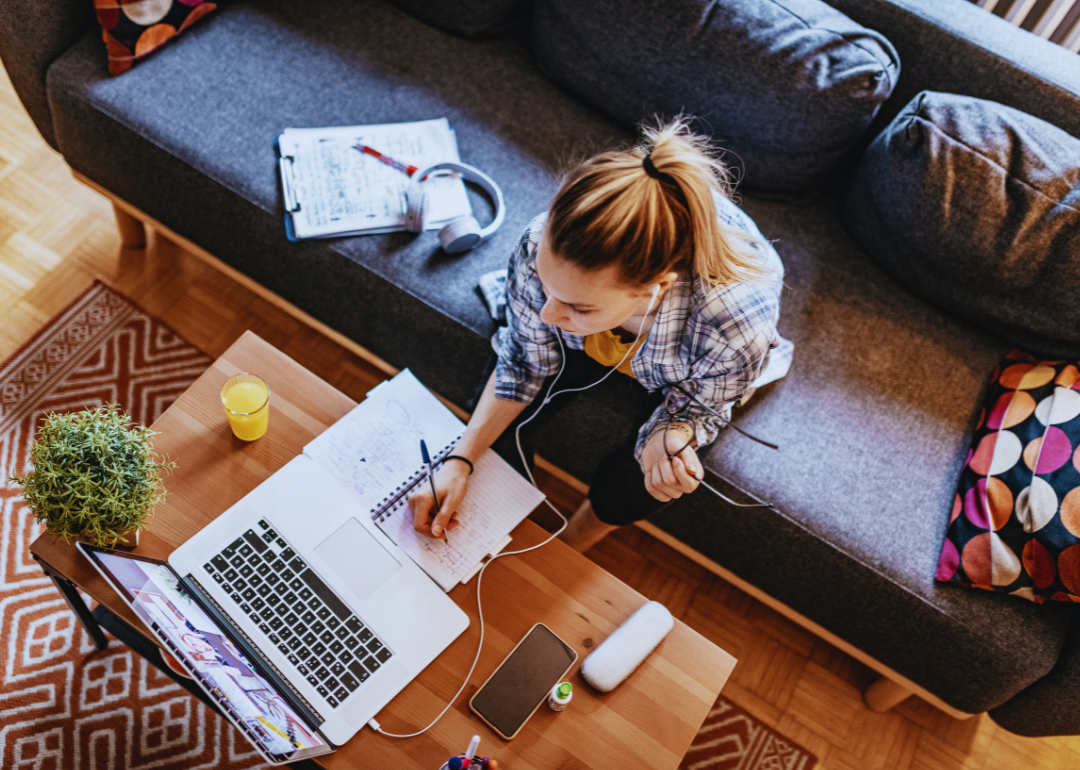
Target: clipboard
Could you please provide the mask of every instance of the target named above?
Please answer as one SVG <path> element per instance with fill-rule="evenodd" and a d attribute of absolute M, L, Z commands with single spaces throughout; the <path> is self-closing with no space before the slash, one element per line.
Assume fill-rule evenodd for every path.
<path fill-rule="evenodd" d="M 460 161 L 455 134 L 446 118 L 407 123 L 319 128 L 287 128 L 274 142 L 283 201 L 286 236 L 291 241 L 405 231 L 405 191 L 411 181 L 408 175 L 356 149 L 358 141 L 373 146 L 391 156 L 422 168 L 444 161 Z M 455 176 L 439 177 L 424 182 L 427 205 L 426 229 L 437 229 L 454 217 L 472 213 L 464 183 Z"/>

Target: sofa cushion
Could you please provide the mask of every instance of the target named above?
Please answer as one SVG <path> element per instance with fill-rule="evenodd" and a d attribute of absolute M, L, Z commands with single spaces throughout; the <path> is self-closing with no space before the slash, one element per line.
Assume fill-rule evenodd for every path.
<path fill-rule="evenodd" d="M 771 191 L 800 191 L 824 185 L 862 135 L 897 81 L 900 65 L 894 49 L 883 35 L 858 25 L 820 0 L 559 0 L 538 0 L 532 32 L 533 46 L 543 72 L 630 127 L 657 113 L 668 118 L 683 112 L 699 118 L 698 127 L 715 138 L 746 187 Z"/>
<path fill-rule="evenodd" d="M 507 32 L 520 26 L 531 4 L 531 0 L 391 0 L 396 5 L 420 19 L 443 30 L 470 38 L 486 37 Z"/>
<path fill-rule="evenodd" d="M 199 0 L 128 0 L 121 4 L 120 0 L 95 0 L 94 4 L 108 56 L 109 73 L 114 76 L 130 70 L 135 61 L 149 55 L 184 31 L 201 18 L 217 8 L 216 3 Z"/>
<path fill-rule="evenodd" d="M 1042 120 L 994 102 L 950 94 L 921 92 L 873 142 L 860 162 L 845 199 L 841 216 L 853 235 L 878 263 L 910 290 L 945 309 L 987 327 L 1018 346 L 1053 357 L 1080 357 L 1080 313 L 1076 312 L 1076 299 L 1080 294 L 1080 140 Z"/>

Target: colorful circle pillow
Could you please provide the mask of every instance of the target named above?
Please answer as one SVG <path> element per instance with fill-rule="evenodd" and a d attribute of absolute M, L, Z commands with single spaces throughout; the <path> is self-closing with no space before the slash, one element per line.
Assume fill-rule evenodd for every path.
<path fill-rule="evenodd" d="M 135 61 L 148 55 L 185 30 L 200 18 L 217 8 L 216 3 L 199 0 L 94 0 L 97 18 L 103 29 L 103 38 L 107 48 L 109 75 L 115 76 L 131 69 Z"/>
<path fill-rule="evenodd" d="M 939 581 L 1009 593 L 1041 603 L 1048 599 L 1080 602 L 1080 368 L 1076 362 L 1042 361 L 1015 349 L 997 370 L 960 479 L 936 575 Z"/>

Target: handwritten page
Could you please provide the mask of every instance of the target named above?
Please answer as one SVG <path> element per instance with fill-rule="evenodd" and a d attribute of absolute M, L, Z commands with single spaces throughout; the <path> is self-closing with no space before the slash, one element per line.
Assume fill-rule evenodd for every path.
<path fill-rule="evenodd" d="M 489 450 L 477 464 L 465 498 L 458 512 L 459 525 L 449 531 L 447 540 L 436 540 L 417 534 L 413 528 L 413 516 L 407 504 L 407 495 L 400 496 L 381 518 L 380 525 L 385 533 L 419 564 L 447 591 L 465 578 L 484 557 L 499 545 L 504 536 L 542 501 L 543 495 L 528 483 L 496 454 Z M 421 475 L 413 488 L 427 483 L 426 475 Z"/>
<path fill-rule="evenodd" d="M 409 483 L 410 478 L 422 470 L 420 442 L 423 438 L 433 456 L 456 442 L 464 427 L 460 420 L 420 383 L 410 371 L 406 370 L 376 390 L 348 414 L 306 446 L 304 452 L 318 462 L 372 510 L 376 509 Z"/>
<path fill-rule="evenodd" d="M 390 232 L 404 229 L 405 193 L 411 179 L 401 171 L 355 149 L 353 145 L 362 142 L 399 161 L 422 168 L 441 162 L 460 160 L 454 133 L 446 119 L 410 123 L 326 128 L 286 129 L 279 139 L 280 153 L 293 159 L 282 168 L 301 208 L 291 214 L 296 237 L 305 238 L 366 232 Z M 453 217 L 472 213 L 463 182 L 457 177 L 441 176 L 425 182 L 428 205 L 427 229 L 437 228 Z"/>
<path fill-rule="evenodd" d="M 415 532 L 407 500 L 421 485 L 428 483 L 419 448 L 420 438 L 426 442 L 436 464 L 454 448 L 463 428 L 462 423 L 407 370 L 370 393 L 368 398 L 307 446 L 305 452 L 360 498 L 382 530 L 446 591 L 470 575 L 474 567 L 504 540 L 506 535 L 542 501 L 544 496 L 493 451 L 486 452 L 477 464 L 458 514 L 459 525 L 450 532 L 447 542 L 428 538 Z"/>

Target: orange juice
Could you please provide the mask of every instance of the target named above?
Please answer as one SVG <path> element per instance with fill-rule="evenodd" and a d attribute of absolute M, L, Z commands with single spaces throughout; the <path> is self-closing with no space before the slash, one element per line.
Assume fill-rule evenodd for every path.
<path fill-rule="evenodd" d="M 267 386 L 258 378 L 251 375 L 239 375 L 227 381 L 222 390 L 222 399 L 230 425 L 235 436 L 245 441 L 253 441 L 263 436 L 268 428 L 269 404 L 269 392 Z"/>

